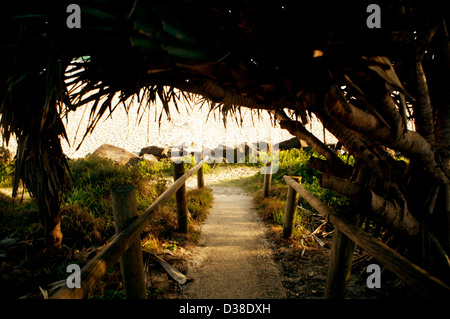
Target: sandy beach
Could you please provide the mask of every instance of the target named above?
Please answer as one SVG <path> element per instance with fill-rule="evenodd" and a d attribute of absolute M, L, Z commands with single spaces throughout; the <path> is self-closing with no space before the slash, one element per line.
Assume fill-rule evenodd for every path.
<path fill-rule="evenodd" d="M 127 113 L 122 105 L 118 106 L 110 118 L 107 113 L 101 118 L 92 134 L 88 135 L 77 151 L 88 124 L 90 109 L 86 107 L 81 107 L 75 112 L 71 112 L 64 121 L 69 141 L 62 140 L 62 146 L 65 153 L 69 158 L 79 158 L 93 152 L 100 146 L 105 143 L 120 147 L 132 152 L 138 153 L 144 147 L 152 145 L 178 146 L 184 144 L 213 148 L 221 144 L 233 147 L 244 142 L 270 141 L 275 144 L 293 137 L 291 134 L 274 123 L 267 112 L 261 112 L 259 116 L 254 111 L 242 107 L 243 126 L 238 125 L 234 118 L 228 118 L 226 128 L 224 125 L 222 115 L 217 112 L 208 115 L 208 105 L 190 105 L 178 104 L 179 114 L 174 105 L 170 105 L 170 122 L 164 112 L 160 127 L 158 121 L 162 108 L 162 103 L 151 104 L 150 110 L 142 110 L 138 115 L 138 103 L 132 103 Z M 315 119 L 306 128 L 323 141 L 323 125 Z M 16 140 L 10 139 L 8 148 L 14 153 L 17 146 Z M 328 131 L 325 137 L 327 143 L 333 143 L 337 140 Z"/>

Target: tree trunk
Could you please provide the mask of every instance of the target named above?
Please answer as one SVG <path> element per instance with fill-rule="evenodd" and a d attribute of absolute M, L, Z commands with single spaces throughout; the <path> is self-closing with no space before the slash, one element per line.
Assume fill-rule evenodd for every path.
<path fill-rule="evenodd" d="M 378 221 L 384 224 L 395 232 L 401 234 L 411 237 L 417 235 L 420 228 L 420 224 L 408 210 L 406 203 L 401 204 L 396 200 L 384 198 L 376 194 L 370 190 L 364 190 L 360 197 L 364 203 L 367 203 L 370 208 L 371 215 Z"/>
<path fill-rule="evenodd" d="M 362 189 L 360 186 L 345 179 L 340 177 L 336 177 L 325 173 L 322 173 L 319 178 L 319 184 L 321 187 L 333 190 L 345 196 L 353 198 L 357 198 L 359 196 Z"/>
<path fill-rule="evenodd" d="M 344 146 L 354 157 L 357 161 L 364 162 L 370 169 L 371 173 L 377 176 L 381 181 L 384 177 L 385 173 L 385 169 L 381 166 L 378 158 L 374 155 L 357 135 L 355 132 L 341 124 L 339 122 L 323 113 L 317 112 L 318 117 L 319 117 L 326 127 Z"/>
<path fill-rule="evenodd" d="M 417 132 L 433 147 L 435 146 L 434 126 L 433 113 L 426 76 L 422 64 L 425 52 L 429 47 L 431 41 L 439 25 L 436 24 L 432 26 L 428 26 L 418 34 L 418 39 L 415 44 L 415 66 L 417 102 L 414 108 L 414 119 Z"/>
<path fill-rule="evenodd" d="M 376 117 L 350 104 L 349 105 L 351 113 L 347 113 L 339 99 L 328 94 L 328 99 L 329 111 L 334 118 L 344 124 L 347 129 L 352 129 L 373 139 L 389 147 L 402 153 L 424 167 L 430 173 L 443 182 L 448 182 L 447 178 L 439 168 L 435 160 L 435 156 L 430 145 L 419 133 L 412 131 L 408 131 L 404 134 L 397 137 L 393 137 L 389 128 L 385 126 L 376 119 Z M 325 126 L 331 131 L 329 127 L 338 124 L 332 121 L 328 121 Z M 378 103 L 395 103 L 390 99 L 384 99 Z M 339 137 L 335 135 L 339 140 Z"/>
<path fill-rule="evenodd" d="M 311 157 L 309 161 L 309 167 L 324 173 L 329 174 L 340 177 L 346 179 L 350 179 L 352 175 L 354 169 L 352 166 L 345 164 L 334 165 L 330 162 L 325 160 L 320 159 L 316 157 Z"/>
<path fill-rule="evenodd" d="M 39 208 L 43 219 L 44 225 L 44 245 L 50 247 L 56 248 L 57 249 L 61 248 L 61 244 L 63 236 L 61 230 L 61 213 L 59 205 L 59 198 L 47 193 L 39 199 Z"/>
<path fill-rule="evenodd" d="M 445 21 L 444 19 L 441 25 L 437 32 L 435 39 L 438 42 L 440 62 L 434 71 L 438 74 L 434 74 L 436 79 L 433 83 L 433 88 L 430 92 L 432 102 L 436 111 L 435 134 L 437 151 L 443 162 L 444 166 L 448 173 L 450 170 L 450 90 L 448 89 L 450 86 L 450 39 Z"/>
<path fill-rule="evenodd" d="M 271 112 L 273 113 L 279 121 L 281 128 L 288 130 L 291 134 L 304 141 L 317 152 L 321 155 L 330 160 L 340 161 L 334 152 L 330 150 L 330 149 L 311 133 L 305 129 L 305 128 L 301 122 L 291 120 L 282 110 L 279 110 Z"/>

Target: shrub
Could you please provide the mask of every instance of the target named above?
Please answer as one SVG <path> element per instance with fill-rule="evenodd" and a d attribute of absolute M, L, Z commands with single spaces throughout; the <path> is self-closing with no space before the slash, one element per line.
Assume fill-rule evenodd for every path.
<path fill-rule="evenodd" d="M 284 216 L 286 204 L 287 189 L 288 187 L 283 179 L 283 175 L 297 176 L 301 177 L 301 184 L 325 204 L 331 207 L 335 207 L 338 205 L 344 205 L 348 202 L 347 198 L 331 190 L 320 187 L 319 182 L 319 172 L 309 167 L 309 161 L 312 156 L 321 157 L 313 151 L 306 151 L 298 149 L 284 150 L 279 152 L 279 164 L 278 171 L 272 175 L 272 187 L 268 198 L 263 197 L 262 188 L 263 175 L 259 172 L 247 186 L 254 194 L 254 201 L 263 218 L 271 223 L 282 226 L 284 222 Z M 304 199 L 300 199 L 302 206 L 306 209 L 297 209 L 295 224 L 300 225 L 299 232 L 302 227 L 307 227 L 312 221 L 311 215 L 312 208 Z M 348 164 L 353 164 L 353 157 L 348 157 Z M 347 156 L 341 158 L 347 161 Z"/>
<path fill-rule="evenodd" d="M 213 198 L 212 192 L 210 188 L 204 187 L 205 188 L 189 190 L 186 195 L 187 199 L 187 203 L 188 209 L 191 214 L 192 218 L 200 222 L 205 220 L 208 211 L 212 204 Z"/>
<path fill-rule="evenodd" d="M 279 165 L 278 170 L 273 176 L 274 181 L 281 181 L 284 175 L 298 176 L 302 176 L 302 183 L 311 184 L 318 179 L 319 174 L 316 170 L 309 168 L 309 159 L 314 153 L 310 151 L 306 151 L 297 149 L 291 149 L 293 150 L 280 151 L 279 156 Z"/>
<path fill-rule="evenodd" d="M 69 164 L 73 179 L 71 191 L 64 195 L 64 203 L 71 204 L 81 204 L 86 206 L 91 214 L 96 217 L 111 215 L 112 208 L 110 198 L 110 189 L 116 185 L 129 184 L 135 186 L 138 205 L 138 210 L 147 208 L 167 187 L 166 182 L 163 178 L 162 172 L 168 169 L 166 163 L 142 161 L 137 165 L 132 167 L 123 167 L 109 160 L 96 157 L 91 157 L 84 159 L 77 159 Z"/>
<path fill-rule="evenodd" d="M 118 184 L 131 184 L 135 187 L 138 210 L 142 212 L 163 192 L 167 189 L 167 181 L 161 177 L 172 169 L 172 165 L 168 160 L 161 163 L 142 162 L 135 167 L 122 167 L 108 160 L 94 157 L 69 161 L 72 178 L 72 189 L 63 196 L 61 204 L 61 225 L 65 247 L 71 247 L 58 252 L 48 251 L 50 255 L 43 254 L 40 245 L 35 245 L 43 236 L 42 219 L 37 205 L 32 200 L 20 203 L 0 193 L 0 239 L 13 234 L 22 240 L 15 246 L 8 249 L 8 256 L 14 250 L 18 259 L 9 258 L 0 264 L 0 273 L 10 273 L 7 277 L 1 276 L 0 284 L 18 287 L 17 291 L 9 292 L 16 296 L 23 295 L 32 284 L 41 286 L 65 278 L 65 267 L 67 263 L 80 262 L 79 257 L 85 254 L 87 248 L 103 245 L 115 232 L 110 195 L 110 188 Z M 194 222 L 204 219 L 212 201 L 212 194 L 209 188 L 187 191 L 188 207 L 192 215 L 189 234 L 183 235 L 176 233 L 177 219 L 175 208 L 175 201 L 173 197 L 159 212 L 153 215 L 145 230 L 140 234 L 144 248 L 156 252 L 162 248 L 175 249 L 186 240 L 197 240 L 199 231 Z M 116 266 L 101 280 L 101 294 L 93 297 L 112 298 L 123 298 L 123 290 L 119 289 L 120 273 Z M 15 278 L 17 264 L 20 264 L 21 279 Z M 60 259 L 52 258 L 59 255 Z M 113 290 L 107 288 L 113 286 Z"/>
<path fill-rule="evenodd" d="M 167 169 L 167 165 L 163 163 L 143 161 L 133 167 L 123 167 L 109 160 L 96 157 L 90 157 L 71 161 L 69 165 L 72 176 L 72 189 L 63 196 L 62 209 L 62 231 L 65 237 L 80 239 L 82 244 L 98 244 L 102 240 L 110 238 L 114 233 L 112 206 L 110 195 L 110 189 L 116 185 L 129 184 L 135 186 L 138 210 L 145 210 L 167 188 L 166 181 L 160 177 L 163 171 Z"/>
<path fill-rule="evenodd" d="M 79 244 L 89 246 L 95 244 L 100 244 L 103 240 L 111 237 L 115 231 L 112 219 L 108 218 L 94 217 L 88 210 L 86 206 L 80 206 L 80 204 L 73 205 L 66 205 L 61 208 L 61 222 L 62 232 L 66 238 L 73 238 L 78 240 Z"/>
<path fill-rule="evenodd" d="M 2 226 L 0 229 L 0 238 L 4 238 L 14 233 L 24 239 L 28 239 L 42 236 L 41 232 L 43 228 L 40 223 L 40 214 L 37 205 L 32 201 L 25 201 L 21 203 L 16 200 L 11 199 L 9 196 L 0 193 L 0 223 Z"/>
<path fill-rule="evenodd" d="M 13 180 L 14 176 L 13 175 L 15 166 L 15 162 L 11 160 L 11 154 L 8 149 L 4 148 L 5 147 L 0 147 L 0 186 L 8 186 L 12 185 Z"/>
<path fill-rule="evenodd" d="M 132 184 L 139 177 L 139 173 L 126 167 L 123 167 L 109 160 L 93 156 L 85 159 L 78 159 L 73 161 L 69 164 L 72 176 L 73 186 L 74 188 L 83 187 L 91 187 L 98 186 L 107 191 L 113 186 L 119 184 Z"/>
<path fill-rule="evenodd" d="M 14 167 L 15 167 L 14 163 L 6 163 L 0 162 L 0 186 L 11 186 L 13 181 Z"/>
<path fill-rule="evenodd" d="M 290 150 L 284 150 L 279 152 L 279 165 L 278 170 L 272 177 L 272 182 L 275 187 L 281 184 L 285 184 L 283 177 L 284 175 L 297 176 L 301 177 L 301 184 L 315 196 L 327 205 L 331 206 L 342 205 L 346 203 L 348 199 L 334 191 L 322 188 L 319 184 L 319 180 L 320 172 L 317 171 L 309 167 L 309 161 L 312 156 L 319 157 L 321 156 L 313 151 L 307 151 L 300 149 L 292 149 Z M 350 156 L 349 164 L 353 164 L 353 158 Z M 310 207 L 305 200 L 303 203 L 306 207 Z"/>
<path fill-rule="evenodd" d="M 111 187 L 121 184 L 131 184 L 135 187 L 138 211 L 145 211 L 168 187 L 168 181 L 163 177 L 173 168 L 170 161 L 155 162 L 143 161 L 132 167 L 123 167 L 108 160 L 96 157 L 90 157 L 69 162 L 70 167 L 73 178 L 73 189 L 64 195 L 62 206 L 62 233 L 67 237 L 80 238 L 83 244 L 96 244 L 102 239 L 107 239 L 114 234 L 112 207 L 110 196 Z M 166 236 L 176 230 L 177 225 L 174 199 L 172 198 L 162 210 L 154 216 L 149 226 L 153 235 L 157 238 Z M 187 195 L 188 208 L 194 220 L 203 221 L 212 202 L 212 194 L 209 188 L 188 190 Z"/>
<path fill-rule="evenodd" d="M 192 155 L 187 155 L 183 157 L 182 158 L 181 160 L 185 162 L 185 171 L 189 170 L 194 167 L 197 163 L 195 156 L 191 154 Z M 211 172 L 211 168 L 209 164 L 205 162 L 204 167 L 204 173 L 208 174 L 209 173 Z M 215 165 L 219 165 L 221 164 L 217 164 Z"/>
<path fill-rule="evenodd" d="M 158 161 L 139 161 L 137 165 L 132 168 L 137 171 L 140 176 L 145 179 L 153 178 L 162 177 L 166 174 L 173 174 L 173 170 L 172 163 L 169 159 L 162 159 Z"/>

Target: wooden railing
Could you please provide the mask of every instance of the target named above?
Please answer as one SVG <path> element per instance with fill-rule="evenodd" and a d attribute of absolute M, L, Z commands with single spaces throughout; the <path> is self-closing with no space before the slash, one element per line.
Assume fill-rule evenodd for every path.
<path fill-rule="evenodd" d="M 297 201 L 296 193 L 303 197 L 308 203 L 328 221 L 333 224 L 335 231 L 333 238 L 333 243 L 326 287 L 325 292 L 325 298 L 343 298 L 347 279 L 350 273 L 353 253 L 353 242 L 357 244 L 421 295 L 427 298 L 448 298 L 450 295 L 450 288 L 440 280 L 402 256 L 398 253 L 357 226 L 356 220 L 352 220 L 343 216 L 324 204 L 290 176 L 284 176 L 283 178 L 289 186 L 286 209 L 284 229 L 283 233 L 289 237 L 292 233 L 293 222 Z"/>
<path fill-rule="evenodd" d="M 95 285 L 107 272 L 119 258 L 121 258 L 121 267 L 124 284 L 126 298 L 146 299 L 146 294 L 142 274 L 143 270 L 141 246 L 139 236 L 154 215 L 164 207 L 173 195 L 177 193 L 177 212 L 180 232 L 187 232 L 187 209 L 181 205 L 186 205 L 185 192 L 185 181 L 197 171 L 199 187 L 203 187 L 203 166 L 209 157 L 205 157 L 201 162 L 184 174 L 184 163 L 174 164 L 174 183 L 160 196 L 137 218 L 135 198 L 133 188 L 121 187 L 112 190 L 113 208 L 116 225 L 116 234 L 108 244 L 91 260 L 81 269 L 81 288 L 62 287 L 52 295 L 50 299 L 80 299 L 85 297 Z M 126 259 L 121 257 L 125 253 L 129 254 Z"/>

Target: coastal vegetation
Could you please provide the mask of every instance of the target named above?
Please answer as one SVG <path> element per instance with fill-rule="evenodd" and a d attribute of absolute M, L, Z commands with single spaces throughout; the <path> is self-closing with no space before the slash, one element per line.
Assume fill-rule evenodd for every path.
<path fill-rule="evenodd" d="M 42 298 L 39 287 L 44 290 L 52 288 L 50 284 L 66 279 L 68 275 L 65 270 L 66 265 L 76 263 L 82 265 L 88 261 L 115 233 L 110 194 L 111 187 L 120 184 L 130 184 L 135 186 L 138 212 L 144 211 L 160 195 L 167 189 L 171 174 L 171 163 L 165 160 L 154 162 L 143 161 L 132 167 L 123 167 L 109 160 L 96 157 L 88 157 L 69 161 L 70 172 L 73 177 L 71 190 L 63 195 L 61 202 L 63 243 L 62 250 L 47 249 L 43 244 L 43 227 L 38 205 L 31 199 L 13 199 L 6 194 L 11 189 L 4 185 L 4 193 L 0 193 L 0 239 L 7 238 L 14 239 L 13 245 L 2 247 L 0 260 L 1 286 L 9 289 L 0 291 L 1 297 L 16 298 L 24 296 Z M 211 190 L 207 187 L 200 189 L 187 190 L 188 209 L 190 213 L 188 234 L 183 235 L 176 232 L 177 227 L 175 200 L 171 199 L 168 204 L 156 215 L 141 235 L 143 247 L 148 253 L 156 253 L 165 249 L 176 250 L 178 246 L 194 243 L 198 240 L 199 230 L 198 224 L 204 220 L 213 200 Z M 119 266 L 116 265 L 92 293 L 91 298 L 122 298 Z M 148 297 L 159 296 L 156 288 L 149 288 Z M 0 172 L 1 179 L 9 179 L 9 174 Z"/>

